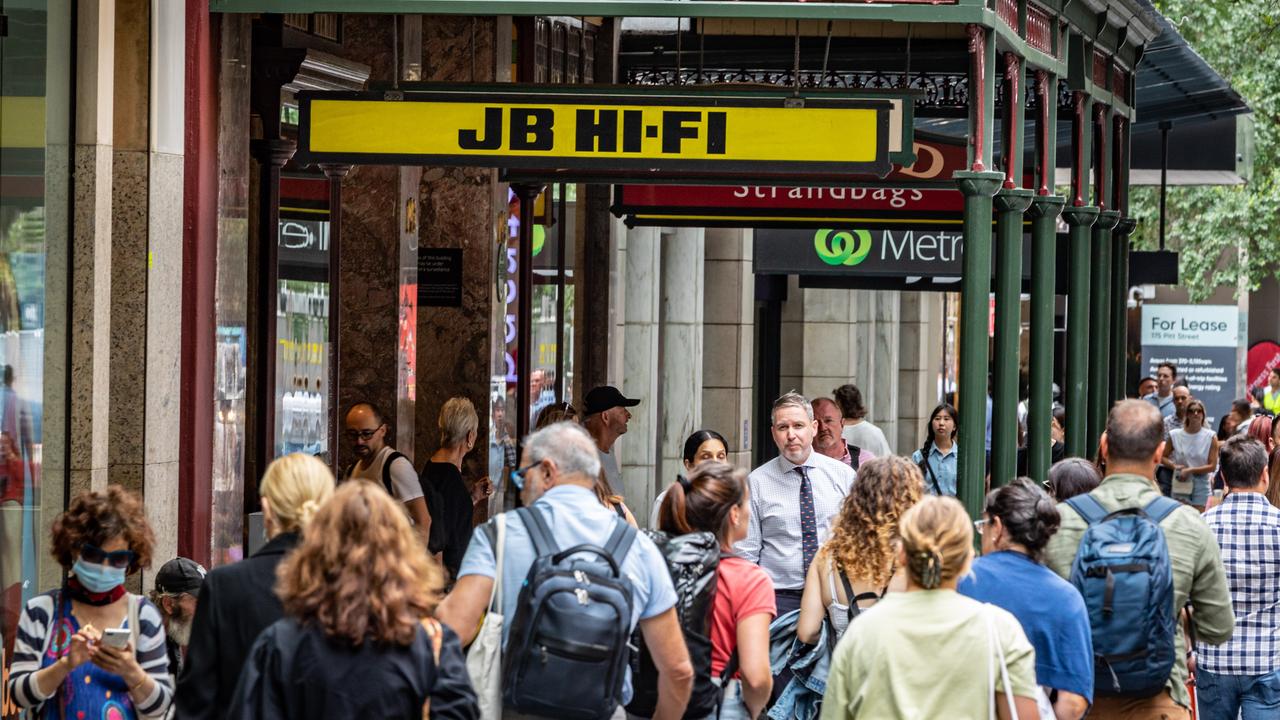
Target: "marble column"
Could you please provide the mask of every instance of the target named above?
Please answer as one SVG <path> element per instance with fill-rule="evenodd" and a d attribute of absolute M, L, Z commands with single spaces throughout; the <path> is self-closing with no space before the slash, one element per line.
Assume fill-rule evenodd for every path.
<path fill-rule="evenodd" d="M 74 269 L 70 294 L 71 308 L 71 346 L 68 360 L 71 392 L 68 404 L 71 424 L 69 482 L 71 494 L 90 489 L 103 489 L 108 482 L 110 413 L 112 208 L 113 124 L 115 3 L 109 0 L 81 5 L 77 18 L 76 101 L 72 186 L 74 195 L 71 246 L 71 260 Z"/>
<path fill-rule="evenodd" d="M 182 315 L 172 310 L 182 306 L 184 135 L 184 98 L 185 12 L 183 3 L 156 3 L 152 19 L 149 120 L 146 274 L 145 443 L 143 454 L 143 483 L 149 520 L 156 535 L 156 557 L 167 558 L 177 555 L 178 530 L 181 362 Z M 144 575 L 144 587 L 149 590 L 154 574 Z"/>
<path fill-rule="evenodd" d="M 705 235 L 703 301 L 702 410 L 701 426 L 721 433 L 728 440 L 729 463 L 745 468 L 751 467 L 751 440 L 756 422 L 762 421 L 753 413 L 754 363 L 754 276 L 752 270 L 752 231 L 748 229 L 706 228 Z"/>
<path fill-rule="evenodd" d="M 410 198 L 403 197 L 398 166 L 358 165 L 344 178 L 342 186 L 342 236 L 339 256 L 341 279 L 338 300 L 341 314 L 339 367 L 341 376 L 338 401 L 339 413 L 344 414 L 355 402 L 372 402 L 383 411 L 386 420 L 394 426 L 396 401 L 398 322 L 398 273 L 400 262 L 398 248 L 400 210 Z M 347 38 L 346 57 L 371 67 L 370 82 L 389 82 L 395 73 L 392 54 L 387 52 L 395 40 L 392 15 L 347 15 L 344 20 L 344 33 Z M 353 460 L 348 443 L 339 443 L 336 467 L 343 468 Z"/>
<path fill-rule="evenodd" d="M 941 293 L 902 291 L 899 297 L 900 318 L 899 322 L 898 385 L 897 395 L 898 403 L 896 439 L 886 433 L 887 438 L 897 453 L 906 455 L 921 444 L 925 426 L 933 409 L 939 401 L 939 377 L 942 361 L 945 320 L 943 313 L 943 297 Z"/>
<path fill-rule="evenodd" d="M 663 235 L 660 252 L 662 398 L 660 436 L 662 459 L 651 496 L 645 504 L 650 506 L 656 493 L 684 469 L 682 455 L 684 440 L 702 424 L 704 291 L 704 230 L 700 228 L 677 228 Z"/>
<path fill-rule="evenodd" d="M 505 257 L 505 248 L 495 243 L 494 220 L 507 206 L 506 190 L 492 169 L 425 167 L 417 189 L 419 248 L 462 248 L 463 299 L 461 308 L 418 307 L 417 342 L 416 454 L 419 465 L 438 447 L 437 416 L 447 398 L 457 395 L 467 397 L 475 404 L 479 417 L 478 438 L 488 438 L 491 342 L 490 321 L 494 299 L 493 274 L 498 257 Z M 428 81 L 493 82 L 496 68 L 509 64 L 510 39 L 500 40 L 498 19 L 436 16 L 422 24 L 423 79 Z M 475 450 L 466 457 L 463 476 L 468 480 L 488 475 L 487 443 L 478 441 Z M 496 53 L 505 53 L 503 61 Z"/>
<path fill-rule="evenodd" d="M 146 413 L 140 403 L 147 395 L 147 322 L 149 170 L 149 128 L 150 2 L 146 0 L 115 0 L 114 24 L 113 152 L 111 186 L 111 241 L 110 284 L 111 344 L 109 398 L 108 461 L 110 480 L 136 492 L 142 493 Z"/>
<path fill-rule="evenodd" d="M 615 448 L 621 467 L 622 487 L 613 489 L 623 495 L 641 523 L 646 521 L 657 482 L 656 478 L 661 450 L 658 442 L 662 385 L 659 320 L 662 306 L 662 234 L 659 228 L 645 227 L 626 230 L 625 244 L 619 250 L 623 256 L 625 305 L 623 313 L 623 339 L 625 350 L 621 355 L 623 366 L 620 389 L 626 397 L 639 398 L 642 402 L 632 409 L 628 432 L 618 440 Z"/>

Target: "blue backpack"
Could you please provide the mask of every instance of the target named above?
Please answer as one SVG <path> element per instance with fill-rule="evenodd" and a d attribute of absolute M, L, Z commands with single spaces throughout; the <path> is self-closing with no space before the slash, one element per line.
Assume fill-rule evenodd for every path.
<path fill-rule="evenodd" d="M 1090 621 L 1095 659 L 1095 690 L 1098 694 L 1149 697 L 1162 691 L 1174 667 L 1176 620 L 1172 573 L 1165 536 L 1158 524 L 1181 505 L 1171 498 L 1160 496 L 1141 509 L 1131 508 L 1109 513 L 1093 496 L 1084 493 L 1065 501 L 1090 524 L 1082 537 L 1072 568 L 1070 580 L 1084 598 Z"/>
<path fill-rule="evenodd" d="M 611 717 L 617 706 L 628 667 L 633 601 L 631 585 L 621 572 L 622 562 L 636 537 L 636 530 L 620 519 L 605 546 L 580 545 L 560 550 L 539 508 L 518 508 L 517 513 L 531 536 L 537 557 L 527 573 L 509 629 L 503 656 L 503 707 L 520 713 L 567 720 L 594 720 Z"/>

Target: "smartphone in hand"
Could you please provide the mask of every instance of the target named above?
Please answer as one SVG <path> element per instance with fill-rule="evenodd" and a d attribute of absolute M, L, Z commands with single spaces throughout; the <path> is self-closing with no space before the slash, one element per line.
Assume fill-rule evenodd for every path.
<path fill-rule="evenodd" d="M 126 647 L 131 639 L 131 630 L 124 628 L 108 628 L 103 633 L 101 641 L 103 644 L 117 649 L 122 649 Z"/>

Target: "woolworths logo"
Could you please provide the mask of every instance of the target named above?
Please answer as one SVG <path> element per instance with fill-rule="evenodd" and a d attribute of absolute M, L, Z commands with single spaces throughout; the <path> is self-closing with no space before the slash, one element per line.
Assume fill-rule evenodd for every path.
<path fill-rule="evenodd" d="M 831 265 L 856 266 L 869 256 L 872 246 L 871 233 L 865 230 L 843 231 L 835 232 L 829 229 L 821 229 L 816 232 L 814 238 L 815 251 L 824 263 Z"/>

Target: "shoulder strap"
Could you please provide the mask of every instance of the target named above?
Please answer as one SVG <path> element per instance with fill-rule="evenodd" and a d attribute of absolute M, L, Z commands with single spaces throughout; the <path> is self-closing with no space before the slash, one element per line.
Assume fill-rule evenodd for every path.
<path fill-rule="evenodd" d="M 847 447 L 850 454 L 852 468 L 855 472 L 859 469 L 860 463 L 860 454 L 861 450 L 857 445 L 847 444 Z"/>
<path fill-rule="evenodd" d="M 41 658 L 46 656 L 50 648 L 57 624 L 57 620 L 61 617 L 62 609 L 62 598 L 60 590 L 56 589 L 52 592 L 53 605 L 47 624 L 43 646 L 41 652 Z"/>
<path fill-rule="evenodd" d="M 1168 497 L 1162 495 L 1155 498 L 1145 506 L 1144 512 L 1152 522 L 1158 525 L 1175 510 L 1181 507 L 1181 503 Z"/>
<path fill-rule="evenodd" d="M 522 507 L 517 509 L 518 514 L 529 533 L 534 545 L 536 556 L 541 557 L 559 552 L 559 547 L 546 524 L 541 512 L 532 507 Z"/>
<path fill-rule="evenodd" d="M 382 480 L 384 487 L 393 498 L 397 497 L 391 482 L 391 468 L 394 462 L 400 458 L 406 458 L 403 454 L 397 451 L 393 451 L 387 458 L 382 467 Z"/>
<path fill-rule="evenodd" d="M 1101 522 L 1109 513 L 1092 494 L 1086 493 L 1069 498 L 1066 503 L 1076 511 L 1091 526 Z"/>
<path fill-rule="evenodd" d="M 140 605 L 143 599 L 140 595 L 127 594 L 128 612 L 128 622 L 131 633 L 131 639 L 135 655 L 139 655 L 139 611 Z"/>
<path fill-rule="evenodd" d="M 613 532 L 606 544 L 604 549 L 621 568 L 623 560 L 630 549 L 635 539 L 636 531 L 630 524 L 624 521 L 617 521 Z"/>
<path fill-rule="evenodd" d="M 940 486 L 927 455 L 922 455 L 921 465 L 925 468 L 925 471 L 932 483 L 936 495 L 941 496 L 942 492 Z"/>

